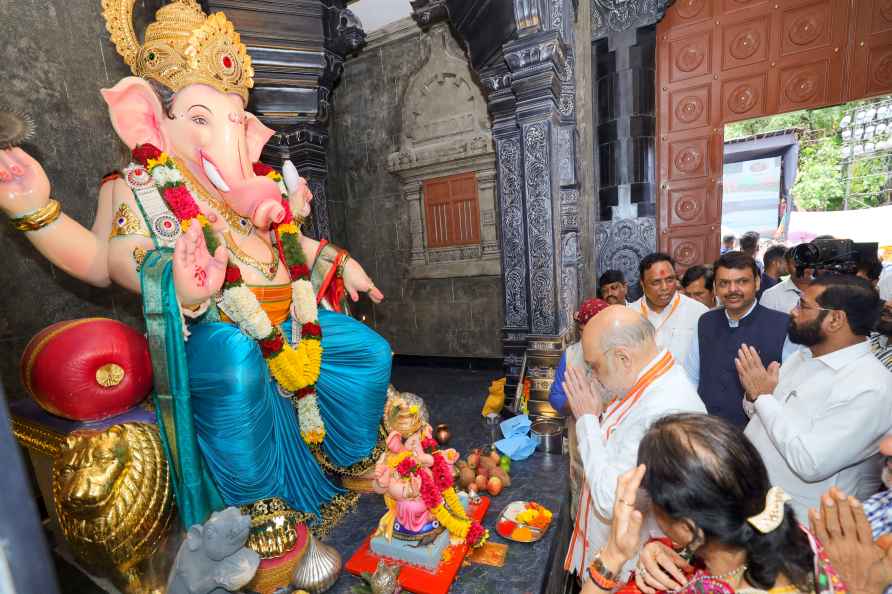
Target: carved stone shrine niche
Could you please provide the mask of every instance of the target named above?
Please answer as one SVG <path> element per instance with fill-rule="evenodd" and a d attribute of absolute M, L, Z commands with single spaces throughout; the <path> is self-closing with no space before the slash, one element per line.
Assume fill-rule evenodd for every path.
<path fill-rule="evenodd" d="M 440 23 L 431 27 L 424 35 L 424 42 L 430 45 L 427 60 L 408 82 L 401 104 L 402 120 L 398 148 L 388 156 L 388 170 L 400 178 L 402 195 L 409 204 L 411 239 L 410 274 L 411 278 L 437 278 L 501 274 L 500 253 L 496 231 L 496 187 L 495 156 L 490 123 L 485 100 L 471 73 L 467 60 L 452 35 L 447 24 Z M 432 247 L 426 235 L 427 225 L 423 191 L 425 181 L 472 172 L 476 179 L 479 202 L 479 244 Z"/>

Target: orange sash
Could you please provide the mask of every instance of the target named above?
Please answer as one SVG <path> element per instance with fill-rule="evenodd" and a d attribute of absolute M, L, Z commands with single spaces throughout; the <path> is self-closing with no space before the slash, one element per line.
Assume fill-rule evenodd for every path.
<path fill-rule="evenodd" d="M 608 410 L 603 415 L 602 423 L 607 424 L 605 440 L 609 440 L 612 435 L 641 397 L 645 390 L 658 379 L 667 373 L 674 366 L 674 360 L 670 352 L 666 351 L 663 356 L 642 375 L 624 397 L 613 402 Z M 583 483 L 571 540 L 564 562 L 564 570 L 570 571 L 574 550 L 579 540 L 582 547 L 582 561 L 584 565 L 589 545 L 587 534 L 590 508 L 592 504 L 591 492 L 586 478 Z M 582 504 L 585 496 L 585 505 Z"/>
<path fill-rule="evenodd" d="M 282 285 L 258 286 L 247 286 L 254 294 L 273 325 L 278 325 L 287 320 L 290 312 L 292 290 L 290 284 Z M 220 314 L 223 321 L 228 322 L 232 322 L 221 309 Z"/>
<path fill-rule="evenodd" d="M 681 300 L 680 294 L 677 291 L 671 308 L 669 313 L 655 329 L 657 333 L 663 325 L 672 317 L 679 305 Z M 640 308 L 642 316 L 646 319 L 649 319 L 647 314 L 648 308 L 646 304 L 646 297 L 642 297 Z"/>

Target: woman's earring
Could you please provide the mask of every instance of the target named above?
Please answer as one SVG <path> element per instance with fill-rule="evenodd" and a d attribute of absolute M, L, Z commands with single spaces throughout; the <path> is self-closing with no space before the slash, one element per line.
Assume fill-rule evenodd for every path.
<path fill-rule="evenodd" d="M 693 525 L 690 526 L 694 535 L 692 539 L 682 550 L 679 554 L 687 561 L 690 563 L 695 555 L 696 550 L 702 546 L 705 540 L 703 532 L 700 528 Z"/>

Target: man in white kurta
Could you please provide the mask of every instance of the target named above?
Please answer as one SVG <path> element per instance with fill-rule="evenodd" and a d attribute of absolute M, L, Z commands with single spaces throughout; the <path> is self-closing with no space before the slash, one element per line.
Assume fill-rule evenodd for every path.
<path fill-rule="evenodd" d="M 680 412 L 707 412 L 702 402 L 683 369 L 668 350 L 657 347 L 652 324 L 632 310 L 619 306 L 610 306 L 586 324 L 582 341 L 585 360 L 591 366 L 594 382 L 586 380 L 580 370 L 568 369 L 565 386 L 569 402 L 577 418 L 576 426 L 579 452 L 582 459 L 587 488 L 583 490 L 570 544 L 565 560 L 565 568 L 583 578 L 587 575 L 585 570 L 595 555 L 608 539 L 618 477 L 636 466 L 638 445 L 652 423 L 663 416 Z M 604 406 L 603 392 L 619 395 L 609 406 Z M 625 571 L 632 568 L 631 561 Z"/>
<path fill-rule="evenodd" d="M 803 292 L 800 303 L 792 310 L 790 338 L 806 347 L 796 352 L 781 367 L 765 369 L 755 352 L 742 349 L 737 363 L 742 385 L 747 393 L 752 418 L 744 431 L 762 456 L 772 482 L 792 497 L 792 505 L 800 522 L 807 522 L 807 509 L 818 506 L 821 495 L 834 486 L 861 499 L 872 496 L 879 487 L 882 463 L 877 444 L 885 434 L 892 432 L 892 376 L 871 352 L 866 336 L 879 301 L 874 289 L 863 279 L 833 275 L 818 278 Z"/>
<path fill-rule="evenodd" d="M 642 259 L 639 266 L 640 282 L 644 295 L 628 306 L 647 319 L 655 328 L 657 345 L 670 351 L 675 359 L 680 365 L 686 360 L 689 348 L 696 333 L 700 316 L 709 310 L 705 305 L 682 294 L 678 289 L 678 281 L 673 260 L 670 256 L 657 252 L 649 255 Z"/>

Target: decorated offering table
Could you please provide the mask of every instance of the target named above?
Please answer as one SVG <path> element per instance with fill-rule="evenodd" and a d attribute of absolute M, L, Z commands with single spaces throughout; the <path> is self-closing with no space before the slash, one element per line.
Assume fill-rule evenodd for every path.
<path fill-rule="evenodd" d="M 488 543 L 507 546 L 503 567 L 463 562 L 449 591 L 453 594 L 489 593 L 508 594 L 519 593 L 560 592 L 563 577 L 562 564 L 567 545 L 565 536 L 569 533 L 569 464 L 567 455 L 535 453 L 529 459 L 511 462 L 511 485 L 495 496 L 483 493 L 491 502 L 482 522 L 490 534 Z M 464 456 L 473 449 L 489 445 L 490 433 L 480 414 L 481 398 L 492 375 L 485 372 L 462 370 L 394 367 L 393 381 L 404 390 L 416 393 L 424 398 L 433 424 L 447 423 L 452 437 L 447 446 L 457 450 Z M 349 569 L 351 557 L 374 530 L 386 510 L 381 495 L 367 494 L 361 496 L 356 510 L 344 518 L 324 541 L 338 550 Z M 500 513 L 510 502 L 519 500 L 535 501 L 554 512 L 551 523 L 541 540 L 531 543 L 512 542 L 500 536 L 496 529 Z M 329 592 L 340 594 L 352 593 L 354 587 L 363 585 L 363 580 L 345 571 Z"/>

